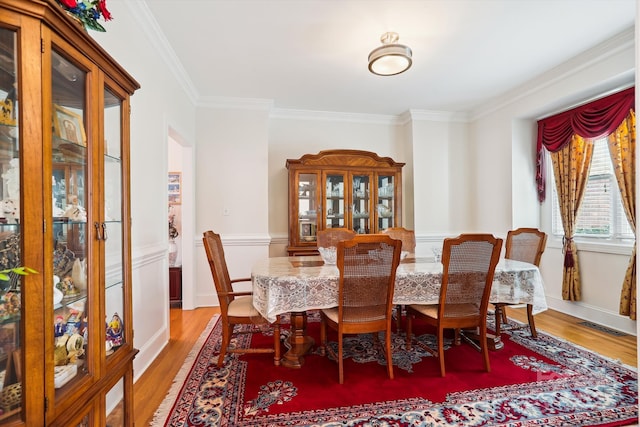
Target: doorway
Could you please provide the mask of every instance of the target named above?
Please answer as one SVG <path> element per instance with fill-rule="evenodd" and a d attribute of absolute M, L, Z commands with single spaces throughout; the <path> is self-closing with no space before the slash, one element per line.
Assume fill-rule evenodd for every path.
<path fill-rule="evenodd" d="M 193 171 L 194 167 L 193 154 L 193 147 L 177 132 L 169 126 L 167 135 L 168 210 L 169 227 L 168 231 L 169 249 L 169 294 L 171 307 L 181 307 L 185 309 L 194 309 L 193 296 L 193 248 L 195 215 L 193 189 Z"/>

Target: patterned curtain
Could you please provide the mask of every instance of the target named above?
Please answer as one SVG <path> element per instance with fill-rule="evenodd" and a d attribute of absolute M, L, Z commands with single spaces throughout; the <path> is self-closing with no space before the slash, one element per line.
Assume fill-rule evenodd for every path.
<path fill-rule="evenodd" d="M 609 135 L 615 131 L 623 120 L 628 116 L 630 109 L 634 109 L 635 101 L 635 86 L 564 112 L 542 119 L 538 121 L 537 156 L 536 177 L 539 201 L 543 202 L 545 198 L 544 165 L 542 149 L 546 148 L 549 152 L 554 152 L 565 146 L 571 139 L 574 134 L 587 138 L 595 139 Z"/>
<path fill-rule="evenodd" d="M 632 109 L 628 116 L 620 125 L 615 132 L 608 136 L 609 150 L 621 195 L 621 199 L 627 218 L 632 229 L 635 234 L 636 226 L 635 214 L 636 210 L 636 204 L 635 195 L 636 191 L 635 178 L 636 127 L 635 113 Z M 632 320 L 636 320 L 636 243 L 634 242 L 632 254 L 623 282 L 620 303 L 619 314 L 629 316 Z"/>
<path fill-rule="evenodd" d="M 564 231 L 563 243 L 564 261 L 562 294 L 563 300 L 576 301 L 581 300 L 581 284 L 576 245 L 573 239 L 577 214 L 586 188 L 593 151 L 593 142 L 578 135 L 574 134 L 571 138 L 570 142 L 561 149 L 551 154 L 560 210 Z"/>

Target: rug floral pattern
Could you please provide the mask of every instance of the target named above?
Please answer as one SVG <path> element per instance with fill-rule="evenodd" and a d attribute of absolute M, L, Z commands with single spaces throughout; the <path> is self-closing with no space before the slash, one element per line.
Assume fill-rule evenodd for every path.
<path fill-rule="evenodd" d="M 637 370 L 540 333 L 537 339 L 531 338 L 528 329 L 511 321 L 503 335 L 534 352 L 527 355 L 515 355 L 509 358 L 514 368 L 535 373 L 536 380 L 522 384 L 483 388 L 447 393 L 444 401 L 432 401 L 422 398 L 409 398 L 312 410 L 282 411 L 287 404 L 294 403 L 299 396 L 299 385 L 287 380 L 276 380 L 260 385 L 256 396 L 245 398 L 247 364 L 239 355 L 227 355 L 223 369 L 216 368 L 220 339 L 207 339 L 164 425 L 169 426 L 302 426 L 342 427 L 387 426 L 512 426 L 547 425 L 553 426 L 628 425 L 624 420 L 637 420 Z M 379 343 L 368 334 L 345 340 L 345 357 L 356 363 L 376 363 L 385 367 L 384 357 L 377 347 Z M 409 352 L 404 348 L 404 335 L 394 335 L 393 350 L 394 369 L 411 373 L 417 363 L 431 363 L 429 353 L 415 346 Z M 425 334 L 416 338 L 435 348 L 433 335 Z M 233 344 L 239 346 L 248 346 L 250 337 L 248 333 Z M 217 324 L 212 334 L 219 337 L 221 325 Z M 266 333 L 255 328 L 254 333 Z M 330 375 L 337 377 L 337 370 Z M 381 368 L 381 380 L 385 371 Z"/>

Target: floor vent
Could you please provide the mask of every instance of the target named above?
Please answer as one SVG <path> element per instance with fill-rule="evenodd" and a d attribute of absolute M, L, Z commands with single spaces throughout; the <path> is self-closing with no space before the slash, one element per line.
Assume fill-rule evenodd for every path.
<path fill-rule="evenodd" d="M 599 331 L 615 336 L 626 336 L 627 334 L 595 323 L 586 321 L 582 321 L 584 322 L 579 322 L 579 324 Z"/>

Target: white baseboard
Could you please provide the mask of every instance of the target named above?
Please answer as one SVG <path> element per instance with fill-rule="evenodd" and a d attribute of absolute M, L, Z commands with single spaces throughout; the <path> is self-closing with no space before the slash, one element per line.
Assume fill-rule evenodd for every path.
<path fill-rule="evenodd" d="M 134 384 L 159 355 L 169 342 L 169 329 L 166 328 L 159 331 L 139 349 L 138 355 L 134 360 Z"/>
<path fill-rule="evenodd" d="M 581 302 L 567 301 L 554 297 L 546 296 L 548 307 L 557 311 L 588 321 L 593 322 L 630 335 L 638 336 L 638 326 L 637 322 L 613 312 L 609 312 L 597 307 L 592 306 Z"/>

